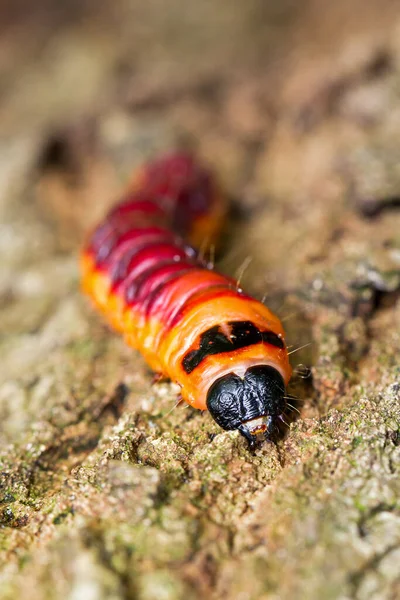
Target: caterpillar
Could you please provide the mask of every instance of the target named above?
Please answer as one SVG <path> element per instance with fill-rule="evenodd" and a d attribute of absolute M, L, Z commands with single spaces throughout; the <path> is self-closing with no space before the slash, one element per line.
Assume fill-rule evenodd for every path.
<path fill-rule="evenodd" d="M 292 374 L 281 322 L 266 306 L 245 293 L 235 280 L 216 272 L 199 250 L 204 241 L 209 245 L 217 240 L 226 212 L 226 200 L 211 172 L 189 154 L 178 152 L 155 160 L 143 166 L 135 176 L 124 197 L 89 236 L 81 255 L 82 287 L 115 330 L 123 333 L 126 343 L 140 351 L 152 369 L 180 385 L 182 398 L 193 407 L 208 411 L 223 430 L 238 430 L 246 439 L 251 449 L 262 435 L 269 441 L 283 416 L 286 406 L 286 387 Z"/>

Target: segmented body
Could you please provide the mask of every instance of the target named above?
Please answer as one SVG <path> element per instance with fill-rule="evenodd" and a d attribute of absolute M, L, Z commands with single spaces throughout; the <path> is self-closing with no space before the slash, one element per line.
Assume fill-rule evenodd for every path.
<path fill-rule="evenodd" d="M 292 375 L 281 322 L 268 308 L 239 289 L 236 281 L 213 270 L 195 249 L 215 242 L 225 214 L 225 202 L 213 177 L 189 155 L 175 154 L 149 164 L 140 171 L 127 195 L 92 233 L 82 254 L 83 287 L 114 328 L 123 333 L 127 343 L 141 352 L 153 370 L 165 375 L 180 385 L 182 397 L 194 407 L 205 410 L 208 391 L 215 381 L 229 373 L 244 377 L 246 370 L 255 365 L 270 365 L 279 372 L 286 385 Z"/>

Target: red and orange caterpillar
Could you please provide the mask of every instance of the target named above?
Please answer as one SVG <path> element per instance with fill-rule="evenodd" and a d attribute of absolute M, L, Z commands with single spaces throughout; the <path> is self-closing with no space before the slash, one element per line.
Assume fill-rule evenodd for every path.
<path fill-rule="evenodd" d="M 209 410 L 216 423 L 226 430 L 238 429 L 253 448 L 258 434 L 262 433 L 269 440 L 286 408 L 285 388 L 292 374 L 281 322 L 268 308 L 242 291 L 235 281 L 214 271 L 193 247 L 198 247 L 206 240 L 210 244 L 219 232 L 225 212 L 225 202 L 211 174 L 188 154 L 175 154 L 153 162 L 142 168 L 126 198 L 108 213 L 104 221 L 95 229 L 83 251 L 81 260 L 83 288 L 115 329 L 123 333 L 127 343 L 141 352 L 153 370 L 164 375 L 179 384 L 183 399 L 196 409 Z"/>

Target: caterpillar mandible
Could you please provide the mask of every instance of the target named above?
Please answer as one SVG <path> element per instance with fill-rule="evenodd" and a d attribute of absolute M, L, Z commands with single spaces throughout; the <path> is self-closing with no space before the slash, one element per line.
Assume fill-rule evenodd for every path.
<path fill-rule="evenodd" d="M 216 239 L 226 212 L 226 202 L 212 174 L 189 154 L 175 153 L 154 161 L 142 167 L 121 203 L 115 206 L 90 236 L 81 254 L 82 287 L 114 328 L 123 334 L 127 343 L 140 351 L 152 369 L 180 385 L 182 398 L 193 407 L 209 411 L 219 426 L 226 430 L 239 430 L 252 448 L 260 434 L 270 439 L 284 413 L 286 406 L 285 390 L 292 374 L 281 322 L 267 307 L 242 291 L 236 281 L 216 272 L 197 250 L 205 240 L 209 244 Z"/>

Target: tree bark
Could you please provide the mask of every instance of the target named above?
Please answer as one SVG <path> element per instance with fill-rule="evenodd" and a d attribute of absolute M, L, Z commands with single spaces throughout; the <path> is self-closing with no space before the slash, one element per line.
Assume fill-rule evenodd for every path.
<path fill-rule="evenodd" d="M 6 599 L 203 599 L 389 599 L 400 598 L 400 468 L 400 200 L 400 48 L 398 41 L 400 14 L 395 2 L 343 0 L 331 6 L 315 0 L 303 4 L 254 1 L 239 6 L 231 0 L 193 4 L 174 0 L 166 15 L 163 3 L 68 3 L 62 10 L 43 0 L 34 16 L 3 8 L 5 60 L 0 65 L 2 151 L 0 155 L 1 272 L 0 277 L 0 524 L 0 597 Z M 243 272 L 240 284 L 283 317 L 295 369 L 292 388 L 299 414 L 285 438 L 276 444 L 266 443 L 251 454 L 237 432 L 223 433 L 208 415 L 176 404 L 177 390 L 167 381 L 155 385 L 143 359 L 105 326 L 79 292 L 77 251 L 85 233 L 122 192 L 133 168 L 148 157 L 180 144 L 188 142 L 213 167 L 236 209 L 222 239 L 217 267 L 232 275 Z"/>

